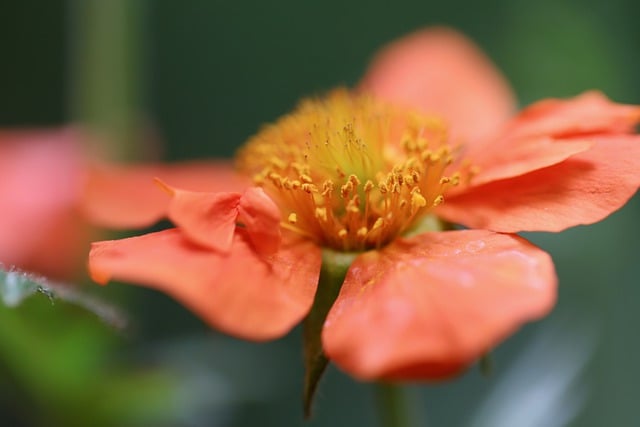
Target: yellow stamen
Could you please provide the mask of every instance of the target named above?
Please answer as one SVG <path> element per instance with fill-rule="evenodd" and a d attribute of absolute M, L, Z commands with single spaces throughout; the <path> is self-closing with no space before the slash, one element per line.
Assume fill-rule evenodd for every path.
<path fill-rule="evenodd" d="M 444 201 L 444 193 L 450 188 L 459 184 L 463 175 L 467 181 L 471 175 L 472 166 L 456 158 L 457 149 L 448 144 L 446 127 L 441 120 L 391 106 L 362 95 L 354 95 L 345 90 L 338 90 L 329 94 L 327 98 L 302 102 L 296 110 L 252 137 L 238 155 L 238 165 L 240 170 L 253 176 L 256 184 L 262 186 L 284 212 L 290 213 L 283 227 L 315 240 L 320 244 L 339 250 L 354 251 L 383 246 L 410 228 L 415 222 Z M 451 171 L 453 165 L 459 165 L 459 172 Z"/>

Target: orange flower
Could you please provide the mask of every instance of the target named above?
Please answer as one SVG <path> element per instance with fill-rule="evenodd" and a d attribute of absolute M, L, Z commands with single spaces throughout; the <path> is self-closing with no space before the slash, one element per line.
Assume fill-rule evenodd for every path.
<path fill-rule="evenodd" d="M 237 155 L 237 175 L 252 178 L 256 187 L 200 192 L 178 185 L 173 177 L 158 175 L 170 201 L 165 213 L 177 228 L 122 240 L 94 243 L 88 263 L 93 279 L 104 284 L 112 278 L 148 285 L 172 295 L 216 328 L 236 336 L 254 340 L 273 339 L 286 333 L 310 312 L 319 279 L 324 286 L 331 264 L 321 264 L 339 252 L 352 261 L 322 329 L 322 344 L 325 354 L 344 370 L 360 379 L 441 379 L 459 372 L 526 322 L 546 315 L 555 303 L 556 277 L 549 255 L 513 233 L 521 231 L 558 231 L 571 226 L 596 222 L 624 205 L 640 186 L 640 140 L 632 131 L 640 118 L 640 107 L 614 104 L 598 93 L 588 93 L 567 101 L 547 99 L 513 116 L 514 104 L 510 89 L 488 60 L 464 37 L 446 28 L 420 31 L 383 48 L 356 91 L 338 90 L 321 99 L 304 101 L 296 110 L 254 136 Z M 138 203 L 117 204 L 118 192 L 127 193 L 126 181 L 115 175 L 112 187 L 105 174 L 104 186 L 112 190 L 109 211 L 113 221 L 125 223 L 137 215 Z M 442 232 L 439 219 L 471 228 Z M 228 170 L 220 179 L 220 187 L 234 182 Z M 91 203 L 98 214 L 105 206 L 97 196 Z"/>
<path fill-rule="evenodd" d="M 7 267 L 15 266 L 59 279 L 68 278 L 79 264 L 80 259 L 84 256 L 89 239 L 88 227 L 82 224 L 75 209 L 76 203 L 80 198 L 84 176 L 85 157 L 76 130 L 67 129 L 15 130 L 0 132 L 0 197 L 2 204 L 0 215 L 0 263 Z"/>

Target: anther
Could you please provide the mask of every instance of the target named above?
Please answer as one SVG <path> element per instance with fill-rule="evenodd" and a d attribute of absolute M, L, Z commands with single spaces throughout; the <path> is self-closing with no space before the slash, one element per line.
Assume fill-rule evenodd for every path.
<path fill-rule="evenodd" d="M 310 194 L 318 191 L 315 185 L 307 183 L 305 183 L 301 185 L 301 189 L 306 192 Z"/>
<path fill-rule="evenodd" d="M 412 209 L 415 211 L 427 205 L 426 199 L 417 191 L 412 191 L 411 200 Z"/>
<path fill-rule="evenodd" d="M 324 207 L 319 207 L 315 209 L 315 217 L 323 222 L 327 222 L 327 209 Z"/>

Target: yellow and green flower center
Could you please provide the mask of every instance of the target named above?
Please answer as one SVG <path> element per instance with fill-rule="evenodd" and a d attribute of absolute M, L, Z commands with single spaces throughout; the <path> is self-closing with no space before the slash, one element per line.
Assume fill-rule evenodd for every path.
<path fill-rule="evenodd" d="M 458 184 L 466 168 L 456 161 L 456 151 L 448 144 L 446 126 L 442 120 L 392 106 L 363 95 L 352 94 L 345 90 L 336 90 L 324 98 L 303 101 L 294 112 L 267 126 L 249 140 L 237 156 L 237 165 L 241 171 L 250 175 L 275 201 L 284 215 L 283 227 L 312 239 L 320 245 L 341 251 L 358 251 L 381 247 L 408 230 L 421 218 L 442 202 L 447 189 Z"/>

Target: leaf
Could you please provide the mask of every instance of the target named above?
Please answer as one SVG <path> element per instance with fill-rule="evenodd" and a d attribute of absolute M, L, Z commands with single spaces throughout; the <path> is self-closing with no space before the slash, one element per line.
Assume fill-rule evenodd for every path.
<path fill-rule="evenodd" d="M 9 307 L 15 307 L 19 305 L 23 299 L 37 292 L 41 285 L 37 283 L 36 278 L 22 272 L 14 270 L 5 271 L 4 269 L 0 269 L 0 295 L 4 304 Z"/>
<path fill-rule="evenodd" d="M 313 399 L 319 382 L 328 364 L 328 360 L 323 352 L 321 338 L 322 327 L 329 311 L 337 297 L 349 267 L 357 254 L 341 253 L 325 250 L 323 253 L 322 264 L 317 292 L 310 312 L 303 322 L 303 337 L 305 370 L 303 400 L 303 406 L 305 418 L 310 418 Z"/>
<path fill-rule="evenodd" d="M 8 419 L 10 425 L 49 425 L 75 427 L 90 425 L 94 427 L 157 425 L 177 425 L 178 414 L 175 405 L 166 405 L 176 399 L 176 389 L 179 379 L 165 367 L 155 365 L 152 369 L 113 356 L 122 353 L 122 334 L 104 322 L 117 326 L 124 324 L 123 318 L 112 308 L 85 295 L 77 288 L 67 287 L 35 275 L 15 270 L 0 270 L 0 379 L 0 407 L 4 407 L 3 419 Z"/>
<path fill-rule="evenodd" d="M 0 299 L 5 306 L 12 308 L 19 306 L 25 299 L 37 295 L 42 295 L 48 298 L 53 305 L 58 301 L 72 304 L 92 313 L 105 323 L 117 329 L 123 329 L 127 323 L 125 316 L 113 307 L 83 293 L 75 287 L 54 282 L 46 278 L 30 273 L 24 272 L 14 268 L 6 269 L 0 264 Z"/>

